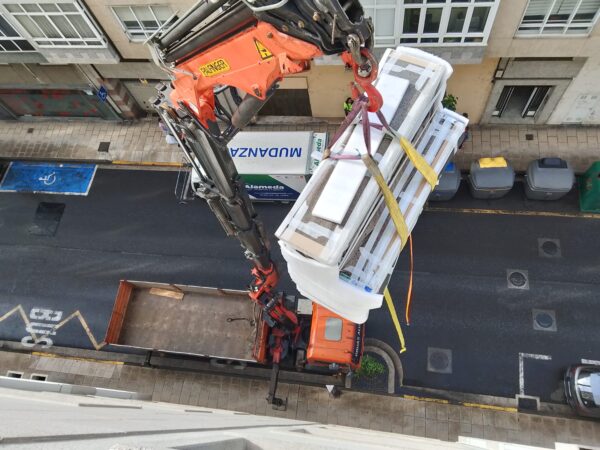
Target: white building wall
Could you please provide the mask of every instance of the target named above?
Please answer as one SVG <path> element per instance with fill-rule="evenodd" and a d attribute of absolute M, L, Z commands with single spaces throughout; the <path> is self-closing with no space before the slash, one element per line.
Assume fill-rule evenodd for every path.
<path fill-rule="evenodd" d="M 594 56 L 589 57 L 577 76 L 572 81 L 554 110 L 548 121 L 549 124 L 567 124 L 600 125 L 600 47 Z"/>

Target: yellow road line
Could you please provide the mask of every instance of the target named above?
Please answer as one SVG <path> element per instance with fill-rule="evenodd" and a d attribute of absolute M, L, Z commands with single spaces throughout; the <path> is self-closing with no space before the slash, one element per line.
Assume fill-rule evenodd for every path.
<path fill-rule="evenodd" d="M 156 162 L 148 161 L 140 162 L 124 160 L 113 160 L 111 164 L 118 165 L 144 166 L 171 167 L 184 167 L 184 164 L 180 162 Z"/>
<path fill-rule="evenodd" d="M 411 395 L 403 395 L 402 398 L 409 400 L 421 401 L 425 402 L 441 404 L 450 404 L 467 407 L 490 410 L 497 411 L 515 413 L 519 410 L 515 407 L 508 407 L 485 404 L 470 402 L 452 401 L 444 399 L 433 398 L 429 397 L 423 397 Z"/>
<path fill-rule="evenodd" d="M 467 407 L 472 407 L 476 408 L 483 409 L 498 411 L 515 413 L 518 412 L 518 408 L 514 407 L 504 407 L 500 406 L 483 404 L 467 402 L 460 402 L 461 405 Z"/>
<path fill-rule="evenodd" d="M 573 213 L 561 212 L 539 211 L 530 211 L 518 210 L 514 211 L 510 210 L 494 209 L 457 208 L 439 207 L 427 207 L 423 210 L 434 212 L 447 212 L 458 213 L 477 214 L 500 215 L 530 216 L 537 217 L 550 217 L 571 218 L 600 219 L 600 214 L 586 213 Z"/>
<path fill-rule="evenodd" d="M 426 397 L 422 397 L 410 395 L 405 395 L 401 396 L 405 399 L 410 400 L 422 401 L 426 402 L 444 404 L 450 404 L 450 400 L 441 399 Z"/>
<path fill-rule="evenodd" d="M 90 362 L 94 362 L 106 364 L 119 365 L 124 365 L 124 362 L 118 361 L 107 360 L 103 360 L 91 358 L 76 357 L 70 356 L 44 352 L 33 352 L 31 353 L 33 356 L 37 356 L 51 358 L 59 358 L 73 360 Z"/>
<path fill-rule="evenodd" d="M 107 344 L 104 342 L 98 343 L 92 333 L 89 327 L 82 314 L 77 310 L 61 322 L 55 326 L 54 330 L 57 330 L 64 325 L 74 317 L 78 317 L 79 320 L 87 335 L 95 349 L 98 350 L 105 346 Z"/>
<path fill-rule="evenodd" d="M 26 313 L 22 306 L 22 305 L 19 304 L 1 317 L 0 318 L 0 322 L 2 322 L 13 314 L 18 312 L 20 315 L 25 324 L 26 328 L 29 328 L 30 324 L 29 318 L 28 318 Z M 30 335 L 36 343 L 38 339 L 35 333 L 31 332 L 30 331 Z"/>

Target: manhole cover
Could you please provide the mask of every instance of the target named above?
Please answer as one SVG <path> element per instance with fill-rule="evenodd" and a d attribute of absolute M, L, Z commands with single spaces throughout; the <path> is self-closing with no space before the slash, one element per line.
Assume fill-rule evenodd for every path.
<path fill-rule="evenodd" d="M 540 313 L 536 315 L 535 320 L 540 327 L 545 328 L 549 328 L 553 325 L 554 321 L 552 317 L 547 313 Z"/>
<path fill-rule="evenodd" d="M 435 370 L 440 371 L 448 368 L 449 364 L 449 360 L 448 356 L 444 353 L 440 352 L 434 352 L 430 358 L 430 364 Z"/>
<path fill-rule="evenodd" d="M 507 272 L 507 280 L 508 288 L 519 289 L 529 289 L 528 275 L 527 271 L 510 269 Z"/>
<path fill-rule="evenodd" d="M 538 241 L 539 255 L 543 257 L 554 258 L 561 256 L 561 252 L 560 241 L 557 239 L 553 239 L 539 238 Z"/>
<path fill-rule="evenodd" d="M 509 279 L 512 284 L 517 287 L 521 287 L 525 285 L 527 280 L 523 273 L 518 272 L 514 272 L 509 275 Z"/>
<path fill-rule="evenodd" d="M 428 365 L 427 370 L 431 372 L 440 373 L 452 373 L 452 354 L 451 350 L 447 349 L 433 348 L 428 348 Z"/>
<path fill-rule="evenodd" d="M 534 330 L 545 331 L 557 331 L 555 312 L 551 310 L 538 310 L 534 309 L 532 312 L 533 318 L 533 326 Z"/>
<path fill-rule="evenodd" d="M 551 241 L 547 241 L 542 244 L 542 248 L 545 253 L 553 256 L 557 254 L 558 252 L 558 247 L 556 243 Z"/>

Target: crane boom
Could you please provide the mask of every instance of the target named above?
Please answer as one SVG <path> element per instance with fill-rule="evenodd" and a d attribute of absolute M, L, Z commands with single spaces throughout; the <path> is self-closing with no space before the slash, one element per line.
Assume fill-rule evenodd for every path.
<path fill-rule="evenodd" d="M 301 328 L 297 315 L 287 303 L 284 294 L 274 292 L 278 281 L 278 272 L 271 258 L 268 240 L 229 153 L 227 144 L 258 112 L 275 91 L 278 82 L 286 76 L 308 70 L 311 59 L 323 55 L 344 53 L 344 60 L 353 66 L 356 80 L 367 90 L 375 109 L 382 98 L 369 86 L 377 71 L 376 64 L 370 54 L 373 32 L 372 22 L 366 18 L 358 0 L 345 0 L 342 4 L 336 0 L 207 0 L 199 2 L 167 30 L 151 38 L 151 49 L 155 62 L 170 74 L 171 82 L 157 85 L 158 94 L 153 103 L 161 119 L 168 127 L 200 179 L 199 195 L 204 198 L 228 235 L 237 237 L 247 257 L 253 265 L 249 296 L 262 308 L 264 321 L 271 330 L 269 351 L 273 364 L 276 368 L 289 347 L 300 340 Z M 277 375 L 275 370 L 269 399 L 276 404 L 275 389 Z"/>

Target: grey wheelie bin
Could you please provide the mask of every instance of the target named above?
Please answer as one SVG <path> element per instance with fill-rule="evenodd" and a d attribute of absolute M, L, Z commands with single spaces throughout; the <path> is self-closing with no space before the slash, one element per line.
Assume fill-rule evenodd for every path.
<path fill-rule="evenodd" d="M 447 201 L 453 198 L 458 190 L 461 180 L 461 173 L 453 162 L 449 162 L 445 167 L 439 179 L 439 182 L 429 197 L 429 201 Z"/>
<path fill-rule="evenodd" d="M 533 200 L 555 200 L 559 199 L 568 193 L 573 187 L 575 180 L 574 171 L 567 162 L 559 158 L 542 158 L 531 162 L 528 167 L 525 178 L 525 193 L 527 198 Z"/>
<path fill-rule="evenodd" d="M 503 157 L 497 157 L 493 158 L 482 158 L 472 163 L 468 180 L 471 193 L 474 198 L 479 199 L 494 199 L 502 197 L 512 189 L 514 183 L 515 175 L 514 170 Z"/>

